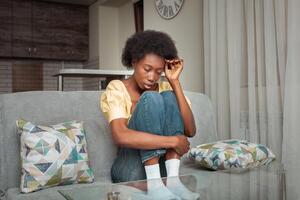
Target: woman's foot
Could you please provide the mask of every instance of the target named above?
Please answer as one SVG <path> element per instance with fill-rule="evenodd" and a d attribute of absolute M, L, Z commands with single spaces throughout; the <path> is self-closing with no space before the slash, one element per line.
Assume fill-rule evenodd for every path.
<path fill-rule="evenodd" d="M 163 183 L 161 179 L 150 179 L 152 180 L 147 180 L 148 190 L 147 194 L 152 198 L 154 199 L 161 200 L 181 200 L 178 196 L 169 191 L 168 189 Z"/>
<path fill-rule="evenodd" d="M 174 194 L 178 196 L 184 200 L 196 200 L 200 199 L 200 195 L 198 193 L 192 192 L 185 187 L 180 180 L 178 176 L 179 174 L 180 159 L 170 159 L 165 162 L 168 178 L 167 177 L 167 182 L 166 184 L 168 189 Z"/>
<path fill-rule="evenodd" d="M 167 188 L 174 194 L 178 196 L 183 200 L 199 200 L 200 198 L 200 194 L 193 192 L 186 188 L 181 182 L 178 176 L 176 177 L 168 177 L 167 180 Z"/>
<path fill-rule="evenodd" d="M 167 200 L 180 200 L 180 198 L 170 192 L 164 184 L 161 179 L 160 173 L 160 169 L 159 164 L 154 164 L 150 165 L 146 165 L 145 168 L 147 179 L 147 194 L 153 199 L 157 199 L 162 200 L 160 199 Z"/>

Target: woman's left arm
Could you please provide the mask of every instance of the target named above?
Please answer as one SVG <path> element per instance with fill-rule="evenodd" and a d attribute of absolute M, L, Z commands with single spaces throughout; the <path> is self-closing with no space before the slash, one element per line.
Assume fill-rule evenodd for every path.
<path fill-rule="evenodd" d="M 183 69 L 183 60 L 179 59 L 176 59 L 172 60 L 166 60 L 165 63 L 166 63 L 165 68 L 165 74 L 176 96 L 179 107 L 182 117 L 184 125 L 184 135 L 188 137 L 192 137 L 194 136 L 196 132 L 196 128 L 193 114 L 191 109 L 186 99 L 182 88 L 179 80 L 179 76 L 181 72 Z"/>

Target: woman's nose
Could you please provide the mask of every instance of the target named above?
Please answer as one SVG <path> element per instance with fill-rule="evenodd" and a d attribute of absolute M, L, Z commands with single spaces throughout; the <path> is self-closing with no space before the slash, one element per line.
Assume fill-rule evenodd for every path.
<path fill-rule="evenodd" d="M 148 80 L 152 82 L 156 82 L 159 78 L 159 76 L 152 72 L 148 73 Z"/>

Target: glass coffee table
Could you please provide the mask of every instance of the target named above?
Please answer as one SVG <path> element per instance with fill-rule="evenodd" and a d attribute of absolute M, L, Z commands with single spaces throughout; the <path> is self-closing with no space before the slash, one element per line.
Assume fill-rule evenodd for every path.
<path fill-rule="evenodd" d="M 284 172 L 282 165 L 275 164 L 270 166 L 263 166 L 258 168 L 246 169 L 239 169 L 220 171 L 211 171 L 202 169 L 194 170 L 189 174 L 179 176 L 181 182 L 188 190 L 199 194 L 199 199 L 203 200 L 207 199 L 212 200 L 225 200 L 229 199 L 236 200 L 263 200 L 267 199 L 274 200 L 286 200 L 285 170 Z M 147 194 L 147 184 L 150 184 L 145 180 L 138 181 L 119 183 L 120 184 L 101 183 L 82 185 L 82 187 L 74 189 L 64 189 L 59 191 L 67 200 L 80 200 L 84 199 L 95 200 L 138 200 L 163 199 L 161 198 L 154 198 Z M 163 178 L 164 183 L 167 178 Z M 153 181 L 158 181 L 154 179 Z"/>

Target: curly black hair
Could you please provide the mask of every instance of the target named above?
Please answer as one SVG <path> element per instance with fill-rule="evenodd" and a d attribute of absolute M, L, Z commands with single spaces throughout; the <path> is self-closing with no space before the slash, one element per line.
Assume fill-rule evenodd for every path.
<path fill-rule="evenodd" d="M 132 67 L 132 61 L 138 61 L 142 59 L 146 54 L 150 54 L 151 53 L 159 56 L 164 58 L 165 59 L 173 59 L 178 57 L 177 54 L 177 50 L 175 46 L 174 42 L 169 35 L 163 32 L 152 30 L 147 30 L 142 32 L 136 33 L 127 39 L 125 46 L 122 53 L 122 62 L 124 66 L 128 67 Z"/>

